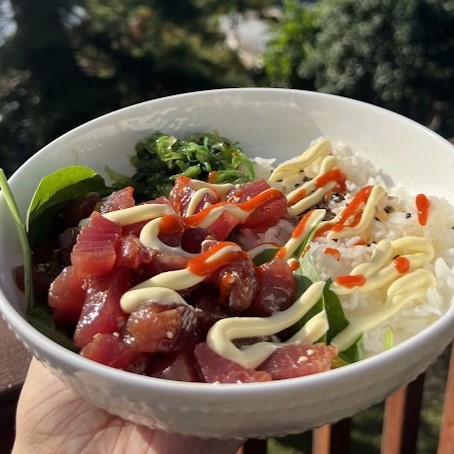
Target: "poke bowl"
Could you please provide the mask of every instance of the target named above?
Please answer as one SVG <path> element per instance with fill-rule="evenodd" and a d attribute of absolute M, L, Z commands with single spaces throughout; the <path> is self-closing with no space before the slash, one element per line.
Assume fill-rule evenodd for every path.
<path fill-rule="evenodd" d="M 178 433 L 211 438 L 255 438 L 296 433 L 345 418 L 376 403 L 420 375 L 454 338 L 454 208 L 454 183 L 449 171 L 454 164 L 454 148 L 448 141 L 415 122 L 379 107 L 332 95 L 285 89 L 223 89 L 184 94 L 153 100 L 118 110 L 82 125 L 50 143 L 22 165 L 8 181 L 22 219 L 28 221 L 30 242 L 40 247 L 40 240 L 70 202 L 58 182 L 65 168 L 76 185 L 78 172 L 86 172 L 99 183 L 99 175 L 114 192 L 130 198 L 129 184 L 138 162 L 130 159 L 150 135 L 175 155 L 174 145 L 189 135 L 206 151 L 212 139 L 227 139 L 232 162 L 238 161 L 234 171 L 207 167 L 208 159 L 203 155 L 198 166 L 181 165 L 171 181 L 170 203 L 155 201 L 165 194 L 154 194 L 135 206 L 160 213 L 120 224 L 119 208 L 105 209 L 113 200 L 106 194 L 71 226 L 77 228 L 68 263 L 82 284 L 68 283 L 68 267 L 50 285 L 48 314 L 53 314 L 57 324 L 75 323 L 75 352 L 32 321 L 19 280 L 11 272 L 24 264 L 24 253 L 3 192 L 0 198 L 0 310 L 8 325 L 29 351 L 81 396 L 113 414 L 144 425 Z M 105 241 L 98 260 L 79 260 L 78 254 L 92 253 L 94 237 L 86 233 L 97 222 L 119 225 L 115 240 L 126 237 L 124 227 L 147 220 L 133 246 L 147 251 L 146 271 L 162 251 L 184 256 L 180 265 L 158 262 L 161 269 L 124 283 L 124 267 L 118 275 L 122 283 L 109 292 L 119 292 L 116 330 L 83 332 L 91 316 L 85 305 L 93 282 L 116 270 L 119 249 L 134 247 L 129 243 L 116 243 L 114 264 L 105 252 L 112 244 Z M 153 319 L 166 305 L 179 314 L 181 324 L 198 326 L 194 335 L 164 327 L 164 339 L 145 339 L 154 347 L 144 347 L 138 337 L 147 336 L 139 312 Z M 178 355 L 187 343 L 195 345 L 182 367 L 199 377 L 186 380 L 169 371 L 166 354 Z M 296 361 L 316 368 L 305 372 L 283 372 L 286 358 L 269 361 L 273 354 L 298 346 Z M 108 356 L 120 346 L 133 363 L 97 359 L 92 346 L 108 336 Z M 235 373 L 230 380 L 204 362 L 207 352 Z M 84 288 L 83 304 L 74 318 L 64 303 Z M 155 291 L 140 302 L 122 297 L 132 290 L 143 291 L 145 280 Z M 178 245 L 158 234 L 164 224 L 180 231 Z M 48 175 L 60 191 L 56 199 L 41 187 Z M 186 191 L 199 194 L 197 201 L 182 206 Z M 227 272 L 220 272 L 219 257 L 230 256 Z M 219 303 L 215 322 L 205 305 Z M 240 273 L 231 268 L 239 260 L 248 265 Z M 259 180 L 265 185 L 251 194 L 246 192 Z M 202 233 L 198 246 L 182 246 Z M 245 308 L 232 297 L 233 292 L 248 301 Z M 220 223 L 206 221 L 217 209 Z M 58 278 L 64 285 L 61 295 L 56 290 Z M 200 165 L 208 176 L 201 184 Z M 204 328 L 196 324 L 203 314 Z M 295 315 L 297 304 L 306 308 Z M 160 309 L 147 313 L 161 301 Z M 55 218 L 45 220 L 50 211 Z M 260 198 L 259 207 L 251 205 Z"/>

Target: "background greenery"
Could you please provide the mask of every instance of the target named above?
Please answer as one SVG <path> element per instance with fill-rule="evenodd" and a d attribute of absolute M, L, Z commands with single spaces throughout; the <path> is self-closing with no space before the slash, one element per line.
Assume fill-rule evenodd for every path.
<path fill-rule="evenodd" d="M 347 96 L 382 106 L 408 116 L 449 138 L 454 134 L 454 0 L 321 0 L 315 1 L 225 0 L 0 0 L 0 165 L 9 174 L 46 143 L 83 122 L 115 109 L 134 103 L 162 96 L 196 90 L 226 87 L 267 86 L 314 90 Z M 442 399 L 441 384 L 447 361 L 445 354 L 430 371 L 426 389 L 426 401 L 420 449 L 422 453 L 434 452 Z M 244 59 L 244 50 L 229 46 L 219 23 L 227 24 L 235 37 L 241 14 L 252 15 L 267 25 L 271 30 L 264 54 Z M 355 418 L 353 435 L 355 452 L 378 452 L 382 408 L 378 405 Z M 269 441 L 270 452 L 303 452 L 308 436 Z"/>

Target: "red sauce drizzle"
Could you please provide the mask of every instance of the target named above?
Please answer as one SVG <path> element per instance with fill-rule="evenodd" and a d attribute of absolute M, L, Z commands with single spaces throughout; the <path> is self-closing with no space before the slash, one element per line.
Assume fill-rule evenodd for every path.
<path fill-rule="evenodd" d="M 211 184 L 214 184 L 217 176 L 217 172 L 215 171 L 210 171 L 208 175 L 207 182 Z"/>
<path fill-rule="evenodd" d="M 355 196 L 351 201 L 348 206 L 344 208 L 337 223 L 333 225 L 328 224 L 324 226 L 317 230 L 316 235 L 317 236 L 321 235 L 331 229 L 338 232 L 342 230 L 346 227 L 353 227 L 357 225 L 361 220 L 362 212 L 356 212 L 360 207 L 367 202 L 370 195 L 374 186 L 370 185 L 363 187 Z M 345 225 L 345 222 L 355 214 L 353 222 L 349 225 Z"/>
<path fill-rule="evenodd" d="M 239 247 L 236 243 L 230 242 L 222 242 L 215 245 L 208 250 L 193 258 L 188 261 L 186 268 L 192 273 L 199 276 L 207 276 L 218 269 L 221 266 L 227 263 L 230 263 L 241 257 L 248 257 L 247 253 L 243 251 L 235 250 L 222 255 L 215 260 L 207 261 L 218 252 L 229 246 Z"/>
<path fill-rule="evenodd" d="M 290 259 L 287 263 L 292 271 L 296 271 L 299 267 L 299 262 L 295 259 Z"/>
<path fill-rule="evenodd" d="M 320 188 L 327 185 L 329 183 L 334 181 L 337 183 L 339 190 L 344 191 L 346 190 L 345 181 L 346 181 L 346 177 L 339 168 L 333 168 L 324 174 L 316 178 L 315 182 L 316 188 Z"/>
<path fill-rule="evenodd" d="M 291 235 L 291 238 L 295 239 L 299 237 L 303 232 L 309 219 L 310 218 L 313 211 L 313 210 L 310 211 L 304 214 L 300 221 L 293 231 Z M 278 252 L 277 252 L 275 257 L 278 258 L 282 259 L 285 257 L 286 253 L 286 246 L 282 246 Z"/>
<path fill-rule="evenodd" d="M 244 211 L 251 212 L 266 203 L 273 201 L 273 199 L 278 199 L 282 196 L 282 192 L 274 188 L 270 188 L 244 202 L 235 204 L 237 206 Z"/>
<path fill-rule="evenodd" d="M 398 272 L 402 274 L 408 272 L 410 268 L 410 262 L 408 258 L 401 256 L 396 258 L 393 262 L 395 267 Z"/>
<path fill-rule="evenodd" d="M 181 222 L 178 216 L 172 214 L 169 214 L 165 215 L 160 218 L 159 229 L 160 233 L 166 234 L 170 234 L 177 233 L 181 231 Z"/>
<path fill-rule="evenodd" d="M 418 213 L 418 220 L 421 226 L 422 225 L 426 225 L 428 218 L 428 213 L 430 206 L 430 202 L 427 197 L 423 194 L 418 194 L 416 197 L 416 206 Z"/>
<path fill-rule="evenodd" d="M 366 278 L 364 275 L 360 274 L 358 275 L 352 275 L 340 276 L 336 278 L 335 282 L 339 285 L 349 288 L 357 287 L 363 286 L 366 282 Z"/>
<path fill-rule="evenodd" d="M 326 249 L 325 247 L 324 253 L 331 256 L 332 257 L 337 261 L 339 261 L 341 256 L 341 255 L 338 249 L 334 248 L 327 247 Z"/>
<path fill-rule="evenodd" d="M 345 185 L 346 177 L 339 168 L 334 168 L 316 178 L 314 181 L 316 188 L 321 188 L 325 186 L 331 182 L 336 182 L 337 184 L 338 190 L 343 191 L 346 189 Z M 303 188 L 300 188 L 292 197 L 288 202 L 289 206 L 293 205 L 306 197 L 307 193 Z"/>
<path fill-rule="evenodd" d="M 273 200 L 281 197 L 282 193 L 278 190 L 273 188 L 270 188 L 266 190 L 246 201 L 241 203 L 225 202 L 220 202 L 206 208 L 195 214 L 185 218 L 185 223 L 189 225 L 197 225 L 201 223 L 210 212 L 216 208 L 223 206 L 230 205 L 234 205 L 243 210 L 247 212 L 251 212 L 268 202 L 272 202 Z"/>
<path fill-rule="evenodd" d="M 294 205 L 295 204 L 306 197 L 307 193 L 306 190 L 301 187 L 292 197 L 292 198 L 288 200 L 288 206 Z"/>

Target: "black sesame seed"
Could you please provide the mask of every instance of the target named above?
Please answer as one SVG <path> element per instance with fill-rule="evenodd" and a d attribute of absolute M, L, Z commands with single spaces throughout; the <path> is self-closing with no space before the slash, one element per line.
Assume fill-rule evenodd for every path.
<path fill-rule="evenodd" d="M 405 216 L 406 218 L 407 219 L 411 217 L 411 213 L 409 213 L 407 212 Z"/>
<path fill-rule="evenodd" d="M 377 221 L 379 221 L 381 220 L 377 217 L 375 217 L 373 218 Z"/>

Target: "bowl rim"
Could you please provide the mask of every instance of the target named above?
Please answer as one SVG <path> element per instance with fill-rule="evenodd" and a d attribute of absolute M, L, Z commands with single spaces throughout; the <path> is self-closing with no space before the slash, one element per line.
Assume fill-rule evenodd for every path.
<path fill-rule="evenodd" d="M 144 389 L 152 387 L 163 393 L 176 395 L 190 391 L 194 396 L 205 395 L 227 399 L 233 394 L 238 396 L 256 394 L 264 397 L 272 391 L 290 391 L 301 388 L 309 389 L 322 385 L 326 387 L 333 386 L 341 380 L 347 380 L 352 376 L 367 374 L 380 370 L 386 365 L 398 362 L 402 353 L 415 354 L 429 342 L 437 337 L 436 333 L 448 330 L 454 334 L 454 310 L 453 306 L 431 325 L 389 350 L 349 365 L 318 374 L 281 380 L 257 383 L 225 384 L 214 385 L 210 383 L 200 383 L 176 381 L 140 375 L 113 368 L 85 358 L 74 352 L 67 349 L 48 338 L 27 322 L 12 306 L 0 288 L 0 310 L 7 323 L 12 326 L 18 338 L 28 346 L 39 344 L 39 350 L 45 350 L 53 359 L 55 363 L 62 362 L 80 371 L 87 371 L 108 380 Z M 257 93 L 278 95 L 283 94 L 339 101 L 378 113 L 384 114 L 401 122 L 406 122 L 417 128 L 437 141 L 449 151 L 454 153 L 454 145 L 433 131 L 411 119 L 381 107 L 342 96 L 303 90 L 275 88 L 222 88 L 224 89 L 204 90 L 167 96 L 137 103 L 105 114 L 80 125 L 47 144 L 22 164 L 9 179 L 11 185 L 19 177 L 23 168 L 32 164 L 34 159 L 39 159 L 40 155 L 47 152 L 62 142 L 79 134 L 81 130 L 109 121 L 117 116 L 152 105 L 166 104 L 173 99 L 211 96 L 219 94 L 240 94 L 244 96 L 250 96 Z"/>

